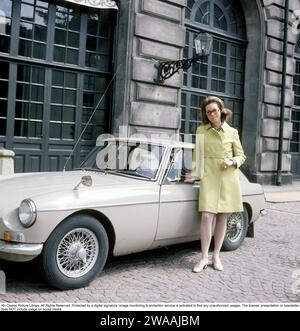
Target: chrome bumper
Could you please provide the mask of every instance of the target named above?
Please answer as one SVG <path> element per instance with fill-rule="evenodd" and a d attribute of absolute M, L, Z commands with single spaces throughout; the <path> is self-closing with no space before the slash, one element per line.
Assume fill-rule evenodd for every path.
<path fill-rule="evenodd" d="M 34 244 L 18 243 L 14 243 L 6 242 L 2 240 L 0 240 L 0 258 L 2 258 L 6 260 L 29 260 L 41 254 L 43 248 L 43 244 Z M 17 258 L 18 255 L 20 258 Z M 21 257 L 22 255 L 24 258 Z M 12 255 L 11 257 L 9 256 Z"/>

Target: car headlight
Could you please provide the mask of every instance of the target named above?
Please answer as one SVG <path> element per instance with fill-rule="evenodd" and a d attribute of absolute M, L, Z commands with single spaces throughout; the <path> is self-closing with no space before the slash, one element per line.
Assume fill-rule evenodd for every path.
<path fill-rule="evenodd" d="M 19 207 L 19 219 L 22 225 L 27 228 L 33 225 L 36 219 L 37 214 L 36 207 L 35 203 L 30 199 L 26 199 L 22 201 Z"/>

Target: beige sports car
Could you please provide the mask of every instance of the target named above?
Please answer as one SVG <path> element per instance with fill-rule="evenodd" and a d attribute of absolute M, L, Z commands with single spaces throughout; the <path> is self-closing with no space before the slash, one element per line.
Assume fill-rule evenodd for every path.
<path fill-rule="evenodd" d="M 45 277 L 50 284 L 59 289 L 72 289 L 88 285 L 103 269 L 109 254 L 118 256 L 185 242 L 199 240 L 200 218 L 197 208 L 200 182 L 192 182 L 191 176 L 193 144 L 163 141 L 149 141 L 141 139 L 109 138 L 94 149 L 78 169 L 71 171 L 24 174 L 17 174 L 0 180 L 1 203 L 0 212 L 0 259 L 12 261 L 28 261 L 38 257 Z M 241 172 L 241 181 L 243 194 L 244 212 L 229 214 L 227 231 L 223 249 L 233 250 L 238 248 L 246 236 L 254 237 L 254 223 L 265 210 L 264 194 L 261 185 L 250 183 Z"/>

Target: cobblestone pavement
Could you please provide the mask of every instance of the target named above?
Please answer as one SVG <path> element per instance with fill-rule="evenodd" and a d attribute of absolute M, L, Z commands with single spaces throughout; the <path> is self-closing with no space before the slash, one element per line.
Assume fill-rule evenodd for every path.
<path fill-rule="evenodd" d="M 0 296 L 0 302 L 50 302 L 114 303 L 171 302 L 193 303 L 200 302 L 244 302 L 277 303 L 300 302 L 300 202 L 296 203 L 281 203 L 268 205 L 268 215 L 262 218 L 256 223 L 255 238 L 247 238 L 241 248 L 236 251 L 222 253 L 222 260 L 225 268 L 223 272 L 218 272 L 209 267 L 203 273 L 197 274 L 191 272 L 193 265 L 198 261 L 200 254 L 199 243 L 187 244 L 119 258 L 113 258 L 106 266 L 102 274 L 86 288 L 68 291 L 57 291 L 50 288 L 42 280 L 33 264 L 14 264 L 0 262 L 0 270 L 5 271 L 7 279 L 7 293 Z"/>

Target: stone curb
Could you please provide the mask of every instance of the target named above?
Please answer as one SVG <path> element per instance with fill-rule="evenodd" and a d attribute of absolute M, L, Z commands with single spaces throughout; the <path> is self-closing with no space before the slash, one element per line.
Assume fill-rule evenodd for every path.
<path fill-rule="evenodd" d="M 298 191 L 293 191 L 289 192 L 265 192 L 265 198 L 267 202 L 279 203 L 280 202 L 296 202 L 300 201 L 300 192 Z"/>

